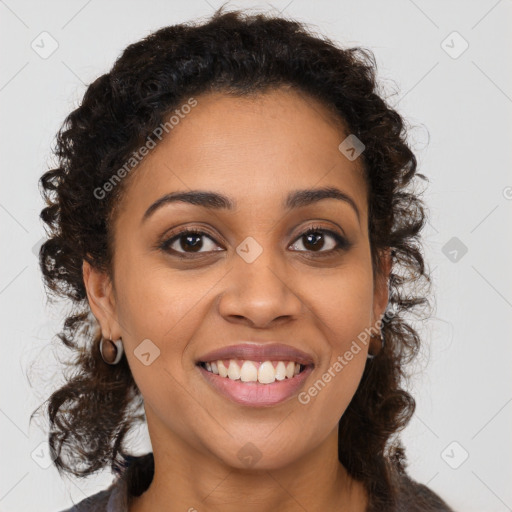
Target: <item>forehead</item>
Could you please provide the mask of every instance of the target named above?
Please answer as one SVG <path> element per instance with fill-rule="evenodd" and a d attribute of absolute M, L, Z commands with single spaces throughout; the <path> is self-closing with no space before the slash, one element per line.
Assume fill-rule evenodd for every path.
<path fill-rule="evenodd" d="M 366 189 L 360 159 L 350 161 L 339 151 L 338 146 L 349 134 L 340 120 L 322 104 L 302 92 L 281 88 L 261 94 L 241 97 L 218 93 L 209 93 L 195 97 L 197 104 L 185 115 L 181 115 L 173 128 L 141 162 L 128 183 L 124 201 L 131 211 L 139 212 L 161 196 L 171 192 L 198 189 L 222 193 L 234 199 L 238 208 L 244 205 L 265 209 L 280 207 L 289 190 L 335 186 L 350 194 L 359 206 L 362 213 L 366 210 Z"/>

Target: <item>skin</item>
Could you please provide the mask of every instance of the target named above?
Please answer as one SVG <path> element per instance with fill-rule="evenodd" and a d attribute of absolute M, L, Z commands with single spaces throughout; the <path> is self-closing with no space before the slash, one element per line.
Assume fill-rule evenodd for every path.
<path fill-rule="evenodd" d="M 210 350 L 248 340 L 289 343 L 313 355 L 317 366 L 302 390 L 306 390 L 345 353 L 357 336 L 383 316 L 388 300 L 389 252 L 383 258 L 384 278 L 373 280 L 368 233 L 367 192 L 359 160 L 349 161 L 337 148 L 348 133 L 321 104 L 292 89 L 282 88 L 258 96 L 239 98 L 214 92 L 196 97 L 198 105 L 156 146 L 126 181 L 126 191 L 114 222 L 114 274 L 113 281 L 84 261 L 83 272 L 90 306 L 106 338 L 122 338 L 128 363 L 144 399 L 147 422 L 155 460 L 155 476 L 148 490 L 130 503 L 129 512 L 161 510 L 256 511 L 266 510 L 299 511 L 342 510 L 356 512 L 365 510 L 368 499 L 361 483 L 351 478 L 336 456 L 338 423 L 358 387 L 367 359 L 367 345 L 305 406 L 297 401 L 297 396 L 273 407 L 255 408 L 238 405 L 218 394 L 202 378 L 194 361 Z M 185 203 L 167 204 L 141 223 L 144 212 L 156 200 L 170 192 L 197 189 L 219 192 L 238 202 L 235 211 L 209 209 Z M 282 201 L 292 190 L 333 186 L 351 196 L 359 209 L 360 220 L 348 203 L 330 198 L 290 212 L 283 209 Z M 175 250 L 193 256 L 185 262 L 156 246 L 159 240 L 176 236 L 172 228 L 207 228 L 200 253 L 193 251 L 182 236 L 170 244 Z M 349 248 L 322 258 L 337 242 L 328 234 L 314 246 L 301 234 L 315 224 L 345 236 L 352 243 Z M 248 235 L 254 238 L 264 250 L 256 260 L 248 264 L 235 250 Z M 160 349 L 160 356 L 146 367 L 133 352 L 147 338 Z M 255 466 L 248 467 L 237 454 L 250 441 L 262 456 Z"/>

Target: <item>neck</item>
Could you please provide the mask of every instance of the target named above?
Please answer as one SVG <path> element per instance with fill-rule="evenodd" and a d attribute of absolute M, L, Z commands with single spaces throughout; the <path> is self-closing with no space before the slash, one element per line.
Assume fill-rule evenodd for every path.
<path fill-rule="evenodd" d="M 149 427 L 154 459 L 154 477 L 149 487 L 141 496 L 132 498 L 128 512 L 147 512 L 156 510 L 185 511 L 235 512 L 242 509 L 247 512 L 259 512 L 263 510 L 279 510 L 283 512 L 325 511 L 366 512 L 367 495 L 362 483 L 353 479 L 339 461 L 337 455 L 337 428 L 314 450 L 286 466 L 270 469 L 245 468 L 241 469 L 231 467 L 212 454 L 198 451 L 168 431 L 162 436 L 163 430 Z"/>

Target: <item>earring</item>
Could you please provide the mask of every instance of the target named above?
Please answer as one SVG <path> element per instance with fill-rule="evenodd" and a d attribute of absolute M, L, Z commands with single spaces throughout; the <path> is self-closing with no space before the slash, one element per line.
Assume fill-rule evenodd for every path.
<path fill-rule="evenodd" d="M 381 351 L 384 347 L 385 343 L 385 339 L 384 332 L 382 331 L 380 332 L 381 346 Z M 367 359 L 372 359 L 376 356 L 373 354 L 368 353 L 367 355 Z M 373 338 L 376 336 L 370 336 Z M 380 354 L 380 351 L 379 352 Z"/>
<path fill-rule="evenodd" d="M 112 365 L 118 364 L 124 352 L 123 342 L 121 338 L 115 341 L 110 339 L 106 340 L 102 337 L 99 348 L 101 356 L 105 363 Z M 106 346 L 104 345 L 104 341 L 108 342 Z"/>

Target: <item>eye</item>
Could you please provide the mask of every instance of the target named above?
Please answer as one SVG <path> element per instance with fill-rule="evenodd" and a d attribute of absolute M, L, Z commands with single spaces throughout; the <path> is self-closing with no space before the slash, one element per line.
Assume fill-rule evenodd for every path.
<path fill-rule="evenodd" d="M 299 249 L 299 252 L 311 252 L 332 253 L 347 249 L 350 245 L 348 241 L 341 235 L 333 231 L 317 226 L 313 226 L 299 236 L 299 237 L 294 245 L 302 245 L 305 249 L 305 251 Z M 326 234 L 331 241 L 326 243 Z M 326 245 L 328 249 L 324 249 Z"/>
<path fill-rule="evenodd" d="M 160 246 L 160 248 L 166 251 L 171 251 L 179 254 L 179 257 L 188 257 L 181 254 L 204 252 L 210 252 L 213 250 L 208 248 L 208 243 L 206 244 L 206 251 L 200 251 L 205 245 L 202 240 L 205 236 L 210 242 L 214 242 L 213 240 L 208 234 L 203 231 L 192 229 L 187 229 L 180 232 L 176 235 L 164 241 Z"/>
<path fill-rule="evenodd" d="M 205 253 L 224 250 L 213 248 L 217 245 L 213 238 L 203 231 L 196 229 L 186 229 L 163 241 L 158 247 L 164 251 L 174 253 L 177 257 L 182 258 L 194 257 L 194 253 Z M 343 236 L 333 231 L 317 226 L 313 226 L 301 234 L 295 243 L 291 247 L 298 245 L 298 240 L 306 249 L 294 249 L 300 252 L 305 252 L 322 253 L 332 254 L 349 248 L 350 244 Z M 203 239 L 209 240 L 209 243 L 203 243 Z M 331 242 L 326 243 L 326 237 Z"/>

